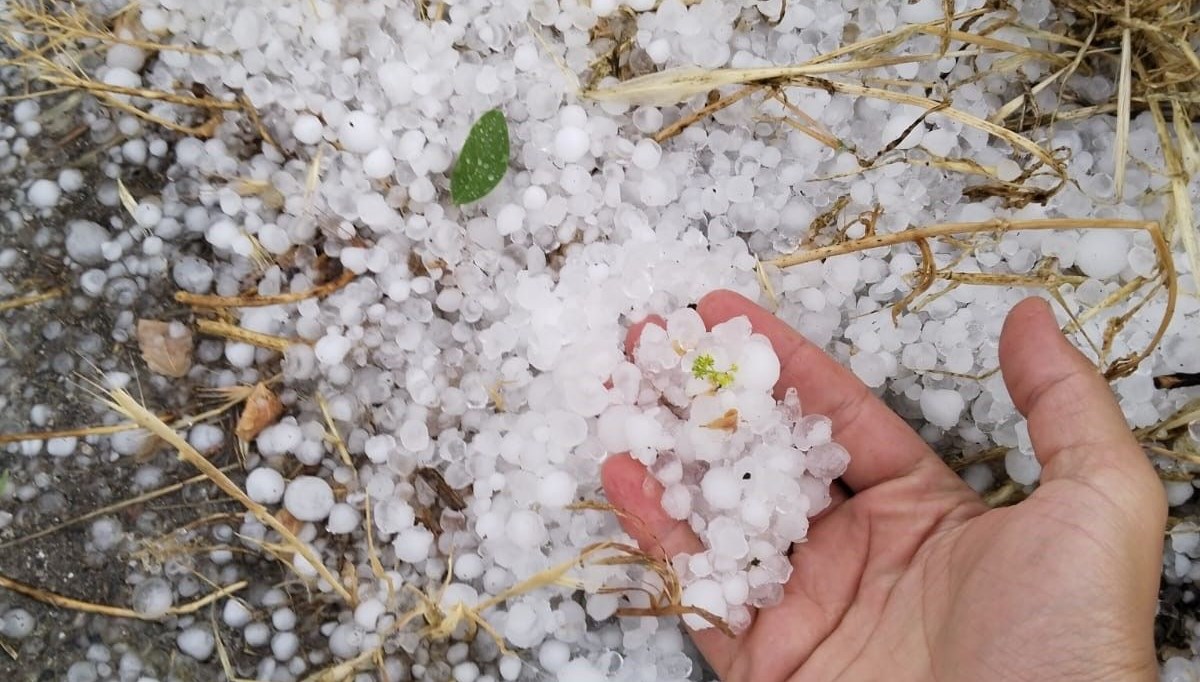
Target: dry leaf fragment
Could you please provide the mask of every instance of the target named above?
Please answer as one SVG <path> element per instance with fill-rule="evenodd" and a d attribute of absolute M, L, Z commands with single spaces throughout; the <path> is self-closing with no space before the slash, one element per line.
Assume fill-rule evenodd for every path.
<path fill-rule="evenodd" d="M 739 425 L 739 413 L 737 409 L 729 409 L 721 416 L 704 425 L 707 428 L 732 432 L 736 432 Z"/>
<path fill-rule="evenodd" d="M 265 383 L 260 382 L 254 386 L 246 400 L 244 408 L 234 431 L 241 441 L 252 441 L 260 432 L 277 421 L 283 413 L 283 405 Z"/>
<path fill-rule="evenodd" d="M 137 327 L 137 339 L 143 358 L 151 371 L 169 377 L 177 378 L 185 376 L 192 366 L 193 337 L 191 330 L 183 323 L 144 319 L 139 319 Z"/>

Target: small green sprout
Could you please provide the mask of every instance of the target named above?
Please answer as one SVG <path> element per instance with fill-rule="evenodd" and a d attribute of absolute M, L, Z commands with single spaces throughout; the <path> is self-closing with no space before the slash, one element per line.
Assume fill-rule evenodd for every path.
<path fill-rule="evenodd" d="M 691 370 L 694 377 L 709 381 L 716 390 L 728 387 L 733 381 L 738 368 L 736 364 L 731 365 L 727 371 L 719 371 L 715 369 L 715 360 L 710 354 L 696 356 Z"/>
<path fill-rule="evenodd" d="M 9 483 L 9 471 L 5 469 L 0 475 L 0 498 L 4 495 L 7 490 Z"/>

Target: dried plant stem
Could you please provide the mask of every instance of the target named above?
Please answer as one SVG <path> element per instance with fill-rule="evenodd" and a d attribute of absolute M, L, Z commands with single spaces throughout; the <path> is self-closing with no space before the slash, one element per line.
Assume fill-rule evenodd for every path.
<path fill-rule="evenodd" d="M 0 445 L 33 440 L 46 440 L 54 438 L 81 437 L 96 435 L 110 435 L 139 428 L 137 424 L 127 422 L 112 425 L 70 428 L 52 431 L 32 432 L 27 432 L 12 434 L 0 434 Z M 162 415 L 162 419 L 171 419 L 171 414 Z"/>
<path fill-rule="evenodd" d="M 0 313 L 20 308 L 34 305 L 57 298 L 63 295 L 65 289 L 61 287 L 57 287 L 46 291 L 28 294 L 21 296 L 0 301 Z"/>
<path fill-rule="evenodd" d="M 280 534 L 293 551 L 301 555 L 344 601 L 352 605 L 356 603 L 355 599 L 346 589 L 338 578 L 327 568 L 313 548 L 298 539 L 288 527 L 262 505 L 252 500 L 217 467 L 207 460 L 174 430 L 150 412 L 125 391 L 117 389 L 109 392 L 111 407 L 134 421 L 175 448 L 182 459 L 196 467 L 224 492 L 242 505 L 257 519 Z"/>
<path fill-rule="evenodd" d="M 1158 257 L 1159 276 L 1167 296 L 1162 318 L 1149 344 L 1141 351 L 1119 359 L 1110 364 L 1105 373 L 1109 380 L 1129 375 L 1160 343 L 1173 316 L 1178 294 L 1177 277 L 1170 248 L 1158 223 L 1149 221 L 1092 219 L 1057 218 L 1029 220 L 1006 220 L 998 219 L 989 221 L 944 223 L 880 235 L 870 235 L 857 239 L 799 252 L 767 261 L 768 264 L 783 268 L 851 253 L 933 238 L 946 238 L 954 235 L 1029 230 L 1099 229 L 1134 229 L 1148 232 L 1153 243 Z M 1136 306 L 1141 307 L 1149 299 L 1145 299 Z"/>
<path fill-rule="evenodd" d="M 126 500 L 97 509 L 69 520 L 30 534 L 0 544 L 0 550 L 8 549 L 54 533 L 94 518 L 112 513 L 128 507 L 157 499 L 173 493 L 188 486 L 208 479 L 207 475 L 201 474 L 187 479 Z M 234 470 L 238 465 L 227 465 L 219 470 L 225 472 Z"/>
<path fill-rule="evenodd" d="M 1070 63 L 1064 66 L 1032 87 L 1027 94 L 1031 96 L 1035 96 L 1055 82 L 1068 79 L 1081 65 L 1095 36 L 1099 23 L 1093 22 L 1091 30 L 1087 38 L 1077 51 L 1075 56 Z M 1011 100 L 999 109 L 989 120 L 999 125 L 1026 102 L 1026 94 L 1021 94 Z"/>
<path fill-rule="evenodd" d="M 68 597 L 47 591 L 0 575 L 0 587 L 51 606 L 99 615 L 148 621 L 156 621 L 167 617 L 191 614 L 216 601 L 247 587 L 249 583 L 245 581 L 240 581 L 217 590 L 194 601 L 170 609 L 161 616 L 150 617 L 131 609 L 89 602 Z"/>
<path fill-rule="evenodd" d="M 243 110 L 243 104 L 237 101 L 229 101 L 212 98 L 199 98 L 192 96 L 140 88 L 133 88 L 86 80 L 73 76 L 42 76 L 40 80 L 69 89 L 80 88 L 95 92 L 102 92 L 162 101 L 189 107 L 235 111 Z"/>
<path fill-rule="evenodd" d="M 656 143 L 661 143 L 677 135 L 693 123 L 728 107 L 760 89 L 760 86 L 746 86 L 729 95 L 723 96 L 703 107 L 682 117 L 676 121 L 662 128 L 651 137 Z"/>
<path fill-rule="evenodd" d="M 117 424 L 101 426 L 79 427 L 52 431 L 28 432 L 13 434 L 0 434 L 0 445 L 31 440 L 45 440 L 53 438 L 82 437 L 97 435 L 109 435 L 141 428 L 136 422 L 125 422 Z M 164 413 L 157 417 L 175 428 L 186 428 L 219 416 L 246 400 L 250 393 L 250 387 L 234 387 L 246 390 L 228 391 L 229 398 L 216 407 L 197 414 L 177 417 L 170 413 Z M 272 378 L 265 383 L 271 383 L 276 379 Z"/>
<path fill-rule="evenodd" d="M 176 292 L 174 297 L 177 302 L 195 307 L 219 308 L 258 307 L 293 303 L 312 298 L 323 298 L 346 286 L 358 276 L 354 273 L 347 270 L 333 280 L 304 291 L 271 295 L 252 295 L 231 297 L 195 294 L 183 291 Z"/>
<path fill-rule="evenodd" d="M 197 329 L 202 333 L 252 345 L 280 352 L 286 351 L 290 346 L 301 341 L 248 330 L 233 324 L 221 321 L 201 319 L 197 321 Z"/>
<path fill-rule="evenodd" d="M 1065 168 L 1050 152 L 1023 136 L 999 125 L 926 97 L 818 77 L 814 74 L 868 68 L 888 63 L 929 59 L 930 55 L 918 55 L 910 60 L 895 61 L 883 58 L 858 62 L 842 62 L 826 65 L 802 65 L 790 67 L 766 67 L 755 69 L 720 69 L 708 71 L 697 69 L 675 69 L 636 78 L 614 86 L 585 93 L 588 97 L 602 101 L 667 101 L 676 102 L 720 86 L 760 84 L 803 87 L 841 94 L 867 97 L 928 110 L 938 109 L 937 114 L 988 133 L 1009 143 L 1013 148 L 1030 154 L 1065 180 Z"/>
<path fill-rule="evenodd" d="M 1136 229 L 1148 231 L 1159 231 L 1157 223 L 1147 221 L 1091 219 L 1055 218 L 1056 219 L 1008 220 L 998 219 L 979 222 L 953 222 L 936 224 L 892 233 L 872 235 L 853 240 L 799 252 L 764 262 L 777 267 L 783 268 L 850 253 L 913 242 L 922 239 L 945 237 L 961 234 L 1031 230 L 1097 229 Z"/>

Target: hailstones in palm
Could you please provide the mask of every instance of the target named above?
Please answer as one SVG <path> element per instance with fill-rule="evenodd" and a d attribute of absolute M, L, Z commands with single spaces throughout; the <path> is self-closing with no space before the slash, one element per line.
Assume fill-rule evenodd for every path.
<path fill-rule="evenodd" d="M 641 371 L 641 385 L 633 405 L 617 405 L 601 416 L 598 429 L 609 450 L 627 449 L 646 465 L 664 487 L 663 508 L 672 517 L 687 521 L 704 544 L 704 552 L 671 558 L 684 586 L 684 603 L 722 617 L 735 627 L 749 621 L 749 607 L 766 607 L 778 601 L 792 568 L 786 556 L 792 544 L 806 540 L 809 519 L 829 505 L 829 484 L 845 471 L 850 454 L 832 439 L 833 425 L 825 416 L 802 413 L 797 393 L 789 388 L 780 402 L 773 395 L 780 376 L 780 363 L 768 338 L 755 333 L 746 317 L 735 318 L 707 330 L 698 312 L 686 308 L 668 316 L 665 326 L 647 325 L 642 331 L 632 362 Z M 709 627 L 707 620 L 691 614 L 684 619 L 693 628 Z"/>

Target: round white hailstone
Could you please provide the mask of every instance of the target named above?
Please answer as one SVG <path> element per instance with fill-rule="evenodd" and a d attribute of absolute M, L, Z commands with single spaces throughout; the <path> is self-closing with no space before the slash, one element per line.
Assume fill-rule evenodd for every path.
<path fill-rule="evenodd" d="M 710 548 L 717 556 L 739 559 L 745 556 L 749 550 L 749 545 L 745 533 L 740 524 L 728 517 L 722 516 L 713 520 L 706 529 L 705 534 Z"/>
<path fill-rule="evenodd" d="M 351 505 L 344 503 L 338 503 L 331 509 L 326 528 L 329 533 L 340 535 L 348 534 L 360 528 L 361 516 L 357 510 Z"/>
<path fill-rule="evenodd" d="M 165 615 L 172 606 L 174 601 L 174 592 L 170 583 L 160 578 L 151 578 L 142 582 L 135 588 L 131 599 L 131 603 L 134 611 L 147 618 L 157 618 Z"/>
<path fill-rule="evenodd" d="M 407 450 L 411 452 L 418 452 L 422 451 L 429 446 L 430 440 L 428 426 L 422 421 L 414 419 L 410 419 L 403 424 L 399 431 L 399 437 L 401 445 Z"/>
<path fill-rule="evenodd" d="M 96 682 L 100 679 L 96 664 L 91 661 L 77 661 L 68 668 L 65 678 L 65 682 Z"/>
<path fill-rule="evenodd" d="M 198 258 L 189 256 L 181 259 L 173 265 L 172 276 L 175 284 L 187 291 L 194 293 L 206 293 L 211 286 L 214 278 L 214 271 L 208 264 Z M 71 252 L 70 236 L 68 236 L 68 252 Z M 97 245 L 97 255 L 99 255 L 99 245 Z M 103 238 L 107 238 L 106 231 Z"/>
<path fill-rule="evenodd" d="M 454 666 L 452 670 L 452 675 L 455 682 L 477 682 L 480 677 L 480 671 L 478 665 L 469 661 L 464 661 Z"/>
<path fill-rule="evenodd" d="M 1035 457 L 1013 449 L 1008 452 L 1005 457 L 1005 465 L 1006 471 L 1012 480 L 1021 485 L 1031 485 L 1037 482 L 1040 476 L 1041 466 Z"/>
<path fill-rule="evenodd" d="M 144 64 L 146 55 L 144 51 L 136 46 L 119 44 L 108 45 L 105 55 L 106 66 L 122 68 L 135 73 L 141 70 Z"/>
<path fill-rule="evenodd" d="M 271 639 L 271 650 L 272 654 L 276 660 L 285 661 L 291 660 L 295 656 L 299 649 L 299 638 L 294 632 L 281 632 L 274 635 Z"/>
<path fill-rule="evenodd" d="M 360 653 L 365 636 L 364 632 L 353 623 L 342 623 L 337 626 L 330 635 L 329 640 L 330 652 L 340 659 L 350 659 Z"/>
<path fill-rule="evenodd" d="M 703 609 L 722 619 L 727 615 L 728 604 L 725 599 L 721 584 L 712 579 L 701 579 L 685 587 L 682 593 L 681 601 L 684 606 L 691 606 Z M 713 627 L 707 620 L 697 614 L 688 614 L 683 616 L 683 621 L 689 627 L 695 630 L 701 630 Z"/>
<path fill-rule="evenodd" d="M 402 159 L 409 162 L 414 162 L 421 158 L 426 146 L 427 138 L 425 134 L 419 130 L 409 130 L 400 136 L 398 146 L 398 158 Z"/>
<path fill-rule="evenodd" d="M 548 199 L 548 195 L 545 189 L 539 185 L 532 185 L 526 188 L 522 196 L 522 205 L 529 211 L 539 211 L 546 206 Z"/>
<path fill-rule="evenodd" d="M 141 201 L 135 208 L 133 216 L 135 221 L 139 227 L 146 229 L 152 229 L 156 227 L 162 219 L 163 215 L 162 209 L 157 203 L 145 201 Z"/>
<path fill-rule="evenodd" d="M 65 245 L 68 254 L 73 261 L 82 265 L 98 265 L 104 262 L 102 247 L 109 239 L 109 234 L 106 229 L 94 222 L 83 220 L 76 220 L 69 224 Z"/>
<path fill-rule="evenodd" d="M 241 229 L 230 220 L 226 219 L 220 219 L 211 224 L 205 232 L 205 238 L 214 247 L 220 249 L 234 249 L 239 240 L 243 235 Z"/>
<path fill-rule="evenodd" d="M 287 484 L 281 473 L 269 467 L 259 467 L 250 472 L 245 483 L 245 492 L 250 499 L 258 503 L 270 505 L 277 504 L 283 497 Z"/>
<path fill-rule="evenodd" d="M 556 133 L 554 147 L 556 156 L 563 162 L 572 163 L 581 160 L 588 152 L 590 148 L 590 139 L 587 131 L 581 128 L 570 126 L 565 126 Z"/>
<path fill-rule="evenodd" d="M 575 479 L 568 472 L 555 470 L 543 476 L 539 482 L 538 499 L 542 505 L 551 508 L 562 508 L 573 502 L 577 486 Z"/>
<path fill-rule="evenodd" d="M 663 510 L 670 517 L 677 520 L 687 519 L 691 513 L 692 503 L 692 495 L 687 486 L 677 484 L 668 486 L 664 491 L 660 503 Z"/>
<path fill-rule="evenodd" d="M 288 485 L 284 497 L 284 508 L 297 520 L 309 522 L 321 521 L 328 516 L 335 502 L 333 492 L 329 484 L 321 478 L 310 476 L 300 476 L 291 481 Z"/>
<path fill-rule="evenodd" d="M 270 457 L 292 452 L 303 442 L 303 433 L 297 424 L 292 419 L 269 426 L 258 435 L 255 442 L 261 454 Z"/>
<path fill-rule="evenodd" d="M 101 518 L 94 522 L 90 529 L 91 541 L 96 550 L 107 551 L 117 546 L 124 536 L 120 522 L 112 518 Z"/>
<path fill-rule="evenodd" d="M 0 634 L 12 639 L 23 639 L 32 634 L 36 626 L 36 620 L 27 610 L 15 608 L 6 612 L 3 619 L 0 623 Z"/>
<path fill-rule="evenodd" d="M 269 626 L 264 623 L 251 623 L 244 628 L 243 633 L 243 637 L 247 645 L 254 647 L 260 647 L 265 645 L 270 641 L 271 635 L 271 630 Z"/>
<path fill-rule="evenodd" d="M 556 639 L 550 639 L 542 644 L 538 652 L 538 661 L 542 668 L 549 672 L 553 673 L 558 671 L 564 667 L 570 661 L 570 647 L 566 644 Z"/>
<path fill-rule="evenodd" d="M 188 442 L 197 450 L 203 453 L 212 452 L 219 448 L 223 442 L 225 436 L 224 432 L 221 428 L 211 424 L 199 424 L 191 428 L 188 434 Z"/>
<path fill-rule="evenodd" d="M 748 390 L 757 391 L 771 391 L 779 377 L 780 371 L 780 363 L 769 341 L 764 337 L 755 335 L 744 346 L 736 364 L 738 369 L 735 375 L 735 381 Z"/>
<path fill-rule="evenodd" d="M 364 448 L 364 453 L 371 462 L 378 464 L 387 462 L 392 452 L 395 452 L 397 446 L 395 438 L 389 434 L 373 435 L 365 441 Z"/>
<path fill-rule="evenodd" d="M 227 598 L 222 611 L 222 620 L 228 627 L 240 630 L 250 623 L 252 616 L 251 612 L 244 603 L 235 598 Z"/>
<path fill-rule="evenodd" d="M 914 2 L 908 2 L 901 5 L 899 9 L 899 18 L 903 23 L 917 24 L 926 23 L 937 19 L 942 16 L 942 10 L 943 6 L 940 0 L 918 0 Z"/>
<path fill-rule="evenodd" d="M 271 626 L 278 630 L 289 630 L 296 627 L 296 615 L 294 610 L 285 607 L 274 611 L 271 615 Z"/>
<path fill-rule="evenodd" d="M 316 357 L 321 364 L 332 366 L 340 364 L 352 347 L 353 343 L 350 339 L 335 333 L 330 333 L 318 340 L 314 349 Z"/>
<path fill-rule="evenodd" d="M 520 230 L 524 223 L 526 215 L 525 209 L 520 206 L 513 204 L 507 204 L 496 213 L 496 221 L 497 231 L 503 236 L 508 236 Z"/>
<path fill-rule="evenodd" d="M 261 24 L 259 17 L 251 7 L 244 7 L 236 13 L 231 26 L 230 34 L 238 48 L 245 51 L 256 47 L 263 36 Z"/>
<path fill-rule="evenodd" d="M 324 126 L 320 119 L 311 114 L 300 114 L 293 123 L 292 130 L 293 135 L 297 141 L 303 144 L 315 144 L 323 138 Z"/>
<path fill-rule="evenodd" d="M 185 630 L 178 635 L 177 644 L 181 652 L 188 656 L 197 660 L 206 660 L 212 655 L 215 648 L 215 639 L 213 633 L 205 627 L 194 626 Z"/>
<path fill-rule="evenodd" d="M 367 154 L 363 161 L 363 170 L 366 175 L 373 179 L 379 179 L 384 178 L 392 174 L 396 167 L 395 160 L 390 151 L 381 147 L 373 150 Z"/>
<path fill-rule="evenodd" d="M 421 526 L 412 526 L 401 531 L 394 540 L 394 546 L 397 558 L 407 563 L 414 563 L 426 560 L 434 541 L 433 533 Z"/>
<path fill-rule="evenodd" d="M 365 154 L 380 146 L 381 138 L 378 128 L 378 122 L 375 116 L 369 113 L 361 111 L 351 111 L 344 119 L 338 129 L 338 137 L 341 144 L 346 150 L 354 153 Z"/>
<path fill-rule="evenodd" d="M 547 541 L 547 531 L 541 518 L 536 512 L 529 510 L 517 510 L 510 515 L 505 527 L 508 538 L 516 547 L 524 549 L 532 549 L 540 546 Z"/>
<path fill-rule="evenodd" d="M 1075 261 L 1076 265 L 1088 276 L 1101 279 L 1114 277 L 1122 271 L 1128 262 L 1129 250 L 1128 238 L 1125 232 L 1117 230 L 1089 230 L 1077 241 Z"/>
<path fill-rule="evenodd" d="M 609 16 L 615 12 L 621 3 L 617 0 L 592 0 L 591 7 L 596 16 L 601 18 Z"/>
<path fill-rule="evenodd" d="M 503 680 L 510 682 L 517 679 L 520 675 L 522 667 L 522 663 L 520 658 L 512 654 L 506 654 L 500 660 L 498 667 L 499 672 Z"/>
<path fill-rule="evenodd" d="M 846 470 L 850 457 L 848 451 L 841 445 L 833 442 L 829 442 L 811 448 L 807 453 L 805 459 L 806 469 L 815 477 L 825 480 L 830 480 L 840 477 Z"/>
<path fill-rule="evenodd" d="M 51 438 L 46 441 L 46 451 L 49 456 L 62 457 L 68 456 L 74 453 L 76 449 L 77 439 L 73 437 L 64 437 L 60 438 Z"/>
<path fill-rule="evenodd" d="M 634 166 L 646 170 L 655 169 L 658 165 L 662 154 L 660 145 L 650 138 L 644 138 L 636 144 L 631 160 Z"/>
<path fill-rule="evenodd" d="M 73 192 L 82 189 L 84 181 L 83 174 L 79 170 L 67 168 L 60 171 L 57 181 L 60 188 L 65 192 Z"/>
<path fill-rule="evenodd" d="M 962 473 L 962 477 L 965 483 L 977 493 L 982 495 L 990 490 L 995 481 L 995 476 L 988 465 L 980 463 L 967 467 Z"/>
<path fill-rule="evenodd" d="M 741 499 L 740 482 L 734 470 L 728 467 L 715 467 L 707 472 L 701 482 L 701 491 L 706 501 L 713 507 L 717 509 L 732 509 L 738 506 Z"/>
<path fill-rule="evenodd" d="M 645 48 L 647 55 L 657 64 L 663 64 L 669 59 L 671 52 L 670 44 L 667 40 L 659 38 L 651 41 Z"/>
<path fill-rule="evenodd" d="M 1191 499 L 1195 491 L 1194 487 L 1190 481 L 1163 481 L 1168 503 L 1170 507 L 1176 507 L 1182 505 Z"/>
<path fill-rule="evenodd" d="M 50 208 L 57 205 L 62 193 L 61 189 L 57 183 L 51 180 L 45 179 L 39 179 L 32 183 L 27 192 L 27 200 L 34 206 L 40 208 Z"/>
<path fill-rule="evenodd" d="M 722 584 L 722 590 L 726 601 L 732 605 L 738 605 L 745 604 L 749 596 L 749 584 L 746 574 L 736 574 L 726 579 Z"/>
<path fill-rule="evenodd" d="M 40 112 L 40 107 L 39 103 L 33 100 L 22 100 L 13 106 L 11 114 L 13 122 L 20 123 L 25 123 L 34 120 Z"/>
<path fill-rule="evenodd" d="M 948 389 L 936 389 L 926 388 L 921 393 L 919 402 L 924 418 L 929 422 L 943 429 L 953 428 L 958 422 L 965 407 L 964 398 L 956 391 Z"/>
<path fill-rule="evenodd" d="M 485 567 L 482 559 L 478 554 L 472 553 L 466 553 L 459 556 L 454 563 L 454 575 L 461 580 L 469 581 L 477 578 L 483 574 Z"/>
<path fill-rule="evenodd" d="M 378 620 L 387 610 L 386 606 L 380 599 L 366 599 L 359 603 L 354 612 L 354 619 L 355 623 L 368 632 L 374 632 L 377 626 Z"/>
<path fill-rule="evenodd" d="M 916 119 L 918 114 L 901 111 L 891 116 L 881 129 L 881 143 L 886 144 L 894 143 Z M 903 139 L 896 142 L 896 149 L 910 149 L 920 144 L 925 130 L 923 126 L 917 124 Z"/>
<path fill-rule="evenodd" d="M 652 416 L 644 414 L 633 414 L 626 420 L 625 431 L 629 450 L 634 450 L 646 448 L 653 448 L 657 446 L 662 435 L 662 426 Z"/>

